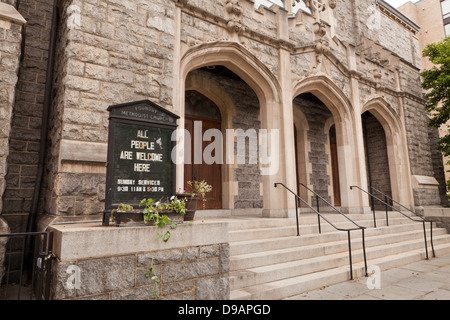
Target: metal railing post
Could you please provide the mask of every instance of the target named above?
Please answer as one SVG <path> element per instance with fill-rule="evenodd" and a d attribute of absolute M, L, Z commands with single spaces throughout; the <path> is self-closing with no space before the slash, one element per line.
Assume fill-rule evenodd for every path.
<path fill-rule="evenodd" d="M 425 221 L 423 221 L 424 238 L 425 242 L 426 258 L 426 260 L 429 260 L 428 250 L 427 243 L 426 226 Z"/>
<path fill-rule="evenodd" d="M 366 255 L 365 238 L 365 228 L 362 228 L 362 240 L 363 252 L 365 268 L 365 276 L 368 277 L 368 272 L 367 259 Z"/>
<path fill-rule="evenodd" d="M 319 202 L 319 197 L 320 196 L 316 195 L 316 202 L 317 212 L 320 213 Z M 321 232 L 321 228 L 320 215 L 318 215 L 318 222 L 319 234 L 323 233 Z"/>
<path fill-rule="evenodd" d="M 431 239 L 430 239 L 432 250 L 433 255 L 434 259 L 436 257 L 435 252 L 433 241 L 433 223 L 434 222 L 430 221 L 430 229 Z"/>
<path fill-rule="evenodd" d="M 374 224 L 374 228 L 377 228 L 376 218 L 376 214 L 375 209 L 374 198 L 372 194 L 371 197 L 371 204 L 373 216 Z"/>
<path fill-rule="evenodd" d="M 352 260 L 351 243 L 351 237 L 350 232 L 351 234 L 350 230 L 346 231 L 348 232 L 348 244 L 349 252 L 350 268 L 350 272 L 351 280 L 353 280 L 353 273 Z"/>
<path fill-rule="evenodd" d="M 388 207 L 387 202 L 388 200 L 386 195 L 385 198 L 385 205 L 386 219 L 386 223 L 388 227 L 389 225 L 388 211 Z"/>
<path fill-rule="evenodd" d="M 299 221 L 298 206 L 298 202 L 296 198 L 295 200 L 296 215 L 297 231 L 297 236 L 300 236 L 299 225 Z"/>

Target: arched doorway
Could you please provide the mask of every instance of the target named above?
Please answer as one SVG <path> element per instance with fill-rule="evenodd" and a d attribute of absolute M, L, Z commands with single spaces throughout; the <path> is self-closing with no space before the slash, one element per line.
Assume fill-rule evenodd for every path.
<path fill-rule="evenodd" d="M 183 107 L 185 102 L 184 93 L 188 89 L 187 82 L 192 72 L 204 68 L 224 67 L 240 78 L 245 86 L 235 87 L 241 90 L 246 90 L 245 95 L 250 91 L 257 101 L 257 107 L 253 110 L 257 117 L 259 128 L 271 134 L 275 131 L 273 136 L 281 138 L 285 135 L 286 140 L 278 139 L 279 143 L 270 143 L 270 146 L 281 146 L 280 150 L 274 153 L 273 159 L 261 165 L 256 169 L 249 167 L 242 168 L 251 171 L 257 170 L 261 173 L 256 181 L 239 181 L 240 178 L 253 175 L 240 174 L 229 165 L 224 165 L 223 172 L 228 170 L 228 174 L 223 174 L 224 179 L 223 198 L 228 200 L 224 203 L 225 209 L 229 209 L 247 214 L 251 205 L 255 212 L 260 212 L 265 217 L 286 217 L 295 213 L 290 195 L 283 190 L 279 189 L 274 190 L 274 183 L 283 181 L 288 185 L 295 184 L 295 177 L 289 173 L 294 169 L 293 149 L 285 146 L 284 141 L 293 141 L 292 132 L 283 125 L 283 119 L 289 117 L 289 112 L 283 108 L 281 85 L 273 72 L 247 49 L 240 44 L 227 41 L 218 41 L 189 48 L 181 59 L 179 67 L 180 75 L 174 86 L 174 109 L 181 117 L 180 129 L 184 129 L 184 124 L 185 111 Z M 184 186 L 184 156 L 182 148 L 177 148 L 176 154 L 177 168 L 177 186 Z M 223 113 L 223 122 L 228 124 L 225 129 L 241 128 L 240 124 L 228 122 L 229 118 Z M 241 109 L 237 102 L 247 102 L 246 99 L 234 100 L 237 114 Z M 236 200 L 236 196 L 240 197 L 251 198 L 252 202 Z M 242 116 L 237 115 L 236 120 L 250 120 L 244 113 Z M 182 130 L 178 130 L 181 134 L 176 137 L 177 141 L 183 141 Z M 284 157 L 289 163 L 278 161 Z M 234 95 L 225 89 L 233 100 Z M 232 157 L 234 162 L 240 160 Z M 232 149 L 235 144 L 229 143 Z M 240 190 L 246 188 L 246 193 Z M 256 189 L 251 187 L 257 185 Z"/>
<path fill-rule="evenodd" d="M 213 163 L 206 163 L 202 153 L 210 144 L 216 142 L 213 137 L 210 142 L 203 139 L 205 132 L 211 129 L 222 130 L 222 117 L 219 109 L 215 103 L 197 91 L 192 90 L 185 93 L 185 128 L 190 134 L 190 139 L 184 142 L 191 145 L 185 149 L 191 150 L 191 157 L 190 161 L 185 161 L 185 166 L 184 170 L 185 178 L 185 188 L 189 189 L 187 182 L 194 180 L 200 181 L 205 180 L 213 187 L 213 191 L 207 194 L 207 199 L 204 209 L 222 209 L 222 170 L 221 168 L 223 161 L 216 161 Z M 195 157 L 196 147 L 196 143 L 201 143 L 201 157 Z M 222 150 L 212 149 L 213 157 L 219 156 L 223 158 Z M 198 209 L 203 209 L 203 202 L 198 204 Z M 196 140 L 199 135 L 201 137 L 198 142 Z M 221 155 L 214 154 L 219 151 Z"/>
<path fill-rule="evenodd" d="M 383 198 L 381 195 L 376 193 L 372 188 L 380 191 L 390 197 L 392 197 L 389 162 L 388 155 L 386 137 L 383 127 L 379 121 L 369 112 L 365 112 L 362 116 L 363 132 L 364 136 L 365 152 L 366 159 L 367 177 L 369 188 L 369 192 L 373 192 L 378 197 Z M 384 205 L 375 201 L 374 205 L 376 209 L 384 209 Z"/>
<path fill-rule="evenodd" d="M 334 124 L 332 113 L 323 102 L 312 93 L 308 92 L 296 97 L 293 102 L 294 112 L 294 131 L 296 151 L 297 177 L 297 181 L 315 192 L 328 201 L 336 206 L 341 206 L 341 201 L 337 139 L 336 128 Z M 316 206 L 317 197 L 305 188 L 299 187 L 298 192 L 301 197 L 309 202 L 311 206 Z M 319 201 L 320 208 L 326 203 Z"/>
<path fill-rule="evenodd" d="M 376 97 L 366 103 L 362 110 L 362 123 L 365 139 L 365 146 L 372 146 L 372 143 L 368 140 L 373 133 L 369 132 L 370 127 L 379 132 L 378 136 L 378 140 L 383 141 L 382 152 L 377 152 L 377 156 L 383 159 L 378 161 L 383 165 L 380 165 L 383 175 L 379 177 L 374 170 L 374 160 L 373 158 L 369 168 L 366 161 L 368 176 L 368 186 L 381 187 L 381 183 L 390 187 L 382 191 L 387 194 L 391 194 L 393 199 L 405 206 L 414 207 L 414 199 L 412 191 L 411 170 L 409 164 L 407 141 L 407 134 L 398 114 L 394 108 L 381 97 Z M 366 150 L 366 155 L 372 151 Z M 379 182 L 381 178 L 385 182 Z"/>

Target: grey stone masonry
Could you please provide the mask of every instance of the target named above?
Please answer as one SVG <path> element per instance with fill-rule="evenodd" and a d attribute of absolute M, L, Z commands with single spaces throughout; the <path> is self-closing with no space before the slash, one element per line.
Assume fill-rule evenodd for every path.
<path fill-rule="evenodd" d="M 56 254 L 58 258 L 55 263 L 52 284 L 52 299 L 115 300 L 228 300 L 230 293 L 228 273 L 230 256 L 226 224 L 184 224 L 170 230 L 171 237 L 166 243 L 156 235 L 165 233 L 167 229 L 158 229 L 154 227 L 112 227 L 102 228 L 98 226 L 84 227 L 75 227 L 71 230 L 70 226 L 56 228 Z M 65 245 L 76 241 L 78 248 L 73 250 Z"/>
<path fill-rule="evenodd" d="M 8 165 L 6 180 L 6 189 L 3 200 L 4 204 L 3 212 L 14 231 L 24 231 L 23 217 L 30 209 L 36 179 L 39 150 L 41 120 L 43 107 L 50 31 L 53 0 L 31 0 L 29 1 L 17 1 L 19 13 L 23 16 L 26 21 L 23 46 L 23 58 L 20 64 L 19 76 L 15 92 L 15 100 L 11 125 Z M 19 31 L 12 39 L 18 42 L 18 49 L 20 53 L 21 38 Z"/>
<path fill-rule="evenodd" d="M 333 115 L 321 101 L 311 94 L 305 94 L 297 97 L 294 101 L 295 108 L 299 108 L 303 113 L 308 121 L 309 127 L 307 135 L 307 139 L 310 145 L 309 159 L 311 163 L 312 169 L 310 176 L 310 183 L 313 187 L 313 190 L 328 201 L 332 200 L 329 192 L 329 187 L 331 183 L 331 178 L 329 174 L 329 166 L 331 166 L 330 154 L 328 140 L 328 135 L 325 131 L 325 124 Z M 316 197 L 310 193 L 312 205 L 316 205 Z"/>
<path fill-rule="evenodd" d="M 9 138 L 11 133 L 11 125 L 13 118 L 13 109 L 16 87 L 18 80 L 19 63 L 21 54 L 22 28 L 26 22 L 20 14 L 16 11 L 14 7 L 1 1 L 0 6 L 0 199 L 3 197 L 7 182 L 7 159 L 9 155 L 9 148 L 10 142 Z M 0 215 L 3 210 L 3 202 L 0 200 Z"/>
<path fill-rule="evenodd" d="M 385 133 L 383 127 L 378 121 L 370 112 L 363 113 L 363 122 L 365 137 L 365 146 L 367 170 L 369 185 L 375 188 L 390 197 L 392 197 L 392 193 L 391 186 L 389 166 Z M 377 201 L 374 204 L 377 209 L 381 210 L 385 208 L 385 206 Z"/>

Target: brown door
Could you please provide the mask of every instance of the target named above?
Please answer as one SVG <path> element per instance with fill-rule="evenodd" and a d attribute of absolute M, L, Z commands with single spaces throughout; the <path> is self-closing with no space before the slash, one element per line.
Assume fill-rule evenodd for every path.
<path fill-rule="evenodd" d="M 195 118 L 197 117 L 186 116 L 185 121 L 185 129 L 190 132 L 191 138 L 191 164 L 185 164 L 185 187 L 189 192 L 190 188 L 186 181 L 196 180 L 199 181 L 206 180 L 208 184 L 212 185 L 213 189 L 212 192 L 206 194 L 206 198 L 205 209 L 221 209 L 222 205 L 221 164 L 214 163 L 212 164 L 207 164 L 203 163 L 199 164 L 194 163 L 194 121 L 202 121 L 202 136 L 209 129 L 216 129 L 221 130 L 221 122 L 217 120 L 203 119 Z M 202 151 L 213 141 L 203 141 Z M 199 201 L 197 208 L 199 210 L 203 209 L 203 201 Z"/>
<path fill-rule="evenodd" d="M 333 126 L 330 130 L 330 147 L 332 170 L 333 196 L 334 194 L 334 205 L 337 206 L 341 206 L 340 180 L 339 177 L 338 154 L 337 150 L 336 133 L 335 126 Z"/>

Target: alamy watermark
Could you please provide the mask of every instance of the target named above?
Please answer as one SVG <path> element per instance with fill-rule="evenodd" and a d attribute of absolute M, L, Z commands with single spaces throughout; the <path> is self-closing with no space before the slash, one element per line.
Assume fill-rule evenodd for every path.
<path fill-rule="evenodd" d="M 81 289 L 81 270 L 79 266 L 74 265 L 70 265 L 66 270 L 66 272 L 70 275 L 67 280 L 65 284 L 66 289 L 73 290 L 73 289 L 77 289 L 77 290 Z"/>
<path fill-rule="evenodd" d="M 172 141 L 176 142 L 176 146 L 172 151 L 171 155 L 173 163 L 178 164 L 204 164 L 208 165 L 217 164 L 260 164 L 261 175 L 274 175 L 278 173 L 280 161 L 280 133 L 278 129 L 270 130 L 262 129 L 258 130 L 254 129 L 242 130 L 244 129 L 228 129 L 223 132 L 217 129 L 209 129 L 203 132 L 203 123 L 200 121 L 194 121 L 194 129 L 192 133 L 187 130 L 176 129 L 172 135 Z"/>
<path fill-rule="evenodd" d="M 370 265 L 372 266 L 369 266 L 367 271 L 369 276 L 368 276 L 366 284 L 368 289 L 370 290 L 381 289 L 381 269 L 380 267 L 375 265 Z"/>

